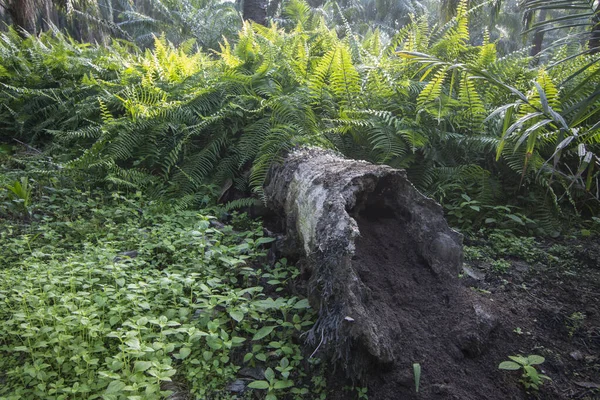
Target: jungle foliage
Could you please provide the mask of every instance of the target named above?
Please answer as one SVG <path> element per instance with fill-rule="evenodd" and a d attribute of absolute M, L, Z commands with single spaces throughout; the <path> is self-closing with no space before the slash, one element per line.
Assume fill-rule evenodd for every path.
<path fill-rule="evenodd" d="M 114 38 L 132 41 L 144 48 L 152 45 L 153 37 L 164 33 L 169 40 L 177 44 L 189 39 L 195 39 L 199 45 L 208 48 L 216 48 L 223 35 L 233 35 L 240 28 L 242 19 L 236 3 L 232 1 L 210 0 L 32 0 L 0 0 L 0 21 L 11 25 L 20 31 L 35 35 L 44 31 L 56 29 L 80 41 L 107 44 Z"/>
<path fill-rule="evenodd" d="M 91 180 L 141 190 L 153 197 L 183 199 L 191 204 L 208 191 L 232 190 L 259 192 L 269 167 L 286 151 L 304 144 L 333 148 L 345 155 L 406 169 L 415 185 L 444 204 L 455 225 L 507 227 L 548 234 L 556 233 L 561 213 L 594 214 L 598 207 L 599 80 L 598 55 L 585 51 L 588 42 L 564 44 L 548 56 L 548 62 L 536 66 L 523 50 L 502 57 L 484 29 L 479 44 L 472 38 L 470 18 L 478 10 L 461 1 L 453 18 L 443 26 L 432 25 L 426 17 L 415 17 L 389 40 L 376 29 L 358 36 L 346 22 L 344 31 L 329 28 L 323 15 L 299 0 L 292 0 L 284 6 L 285 30 L 274 23 L 268 27 L 245 22 L 236 39 L 223 39 L 218 52 L 200 52 L 192 39 L 175 47 L 165 36 L 155 37 L 153 48 L 142 51 L 128 41 L 113 40 L 110 47 L 79 43 L 55 30 L 36 37 L 9 30 L 0 37 L 0 133 L 23 141 L 47 143 L 54 158 L 48 169 L 55 173 L 72 168 Z"/>
<path fill-rule="evenodd" d="M 260 200 L 267 172 L 288 150 L 307 145 L 332 149 L 349 157 L 406 169 L 415 187 L 442 203 L 451 224 L 477 240 L 483 227 L 494 230 L 485 248 L 465 247 L 466 257 L 490 264 L 497 274 L 506 273 L 514 256 L 532 262 L 560 262 L 564 247 L 537 251 L 535 240 L 508 234 L 556 235 L 577 220 L 580 237 L 600 234 L 600 58 L 598 42 L 599 1 L 525 0 L 522 8 L 513 2 L 343 0 L 339 1 L 269 1 L 269 26 L 241 21 L 239 3 L 208 0 L 0 0 L 0 19 L 22 24 L 0 29 L 0 304 L 0 398 L 164 398 L 172 392 L 186 392 L 201 398 L 227 398 L 243 367 L 257 367 L 262 376 L 244 379 L 245 388 L 260 391 L 268 398 L 326 398 L 323 366 L 301 347 L 301 335 L 315 322 L 307 300 L 285 294 L 300 272 L 283 260 L 267 259 L 265 245 L 271 241 L 256 222 L 234 216 L 230 226 L 214 222 L 225 210 L 214 203 L 234 199 L 226 210 Z M 444 12 L 427 14 L 440 3 Z M 24 12 L 7 16 L 4 10 Z"/>

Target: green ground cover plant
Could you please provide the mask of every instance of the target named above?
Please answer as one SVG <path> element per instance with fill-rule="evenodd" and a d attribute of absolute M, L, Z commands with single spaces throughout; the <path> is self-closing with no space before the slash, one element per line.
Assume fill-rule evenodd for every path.
<path fill-rule="evenodd" d="M 313 314 L 306 300 L 279 292 L 299 272 L 283 260 L 271 265 L 264 264 L 265 247 L 272 239 L 264 236 L 259 223 L 243 220 L 251 228 L 237 232 L 231 225 L 216 229 L 210 224 L 214 218 L 201 211 L 182 211 L 155 201 L 149 201 L 139 193 L 106 193 L 61 186 L 57 178 L 49 179 L 36 177 L 36 195 L 32 199 L 34 210 L 30 222 L 4 214 L 0 226 L 0 397 L 6 399 L 162 399 L 169 393 L 167 382 L 179 382 L 196 397 L 230 398 L 226 386 L 235 380 L 237 371 L 244 366 L 264 369 L 271 399 L 285 394 L 300 399 L 309 391 L 304 383 L 306 363 L 298 337 L 313 324 Z M 6 188 L 0 195 L 7 201 L 10 192 Z"/>

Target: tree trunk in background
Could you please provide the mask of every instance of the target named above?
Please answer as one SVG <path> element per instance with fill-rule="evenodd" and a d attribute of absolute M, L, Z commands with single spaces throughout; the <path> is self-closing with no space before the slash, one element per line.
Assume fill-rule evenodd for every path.
<path fill-rule="evenodd" d="M 267 2 L 264 0 L 243 0 L 243 18 L 246 20 L 251 20 L 262 25 L 266 25 L 267 21 Z"/>
<path fill-rule="evenodd" d="M 591 37 L 588 43 L 590 49 L 592 54 L 596 54 L 596 53 L 600 52 L 600 2 L 598 2 L 595 11 L 595 15 L 592 19 L 593 26 L 591 32 Z"/>
<path fill-rule="evenodd" d="M 267 7 L 267 16 L 269 16 L 280 15 L 279 10 L 281 6 L 282 2 L 282 0 L 274 0 L 270 1 Z"/>
<path fill-rule="evenodd" d="M 450 21 L 456 14 L 457 8 L 460 0 L 441 0 L 439 7 L 439 22 L 443 25 Z"/>
<path fill-rule="evenodd" d="M 36 6 L 33 0 L 12 0 L 8 5 L 7 11 L 14 25 L 32 34 L 35 34 L 36 26 L 35 22 L 36 20 Z"/>
<path fill-rule="evenodd" d="M 530 54 L 531 56 L 535 56 L 541 52 L 544 35 L 544 33 L 541 28 L 535 30 L 532 44 L 533 44 Z M 546 20 L 547 11 L 546 9 L 541 9 L 538 19 L 538 22 Z"/>
<path fill-rule="evenodd" d="M 50 0 L 44 0 L 43 5 L 44 10 L 43 17 L 43 29 L 49 29 L 51 24 L 59 26 L 58 14 L 53 2 Z"/>

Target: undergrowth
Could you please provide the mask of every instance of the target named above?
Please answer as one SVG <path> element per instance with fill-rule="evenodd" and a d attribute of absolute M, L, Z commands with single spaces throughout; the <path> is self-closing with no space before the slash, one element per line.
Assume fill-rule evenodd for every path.
<path fill-rule="evenodd" d="M 163 399 L 176 388 L 199 398 L 225 399 L 234 397 L 227 387 L 239 378 L 238 373 L 243 366 L 258 370 L 254 377 L 241 377 L 246 391 L 236 398 L 253 398 L 252 391 L 263 393 L 269 398 L 304 398 L 308 392 L 309 372 L 319 378 L 318 360 L 304 358 L 300 335 L 312 325 L 314 315 L 307 300 L 284 294 L 298 271 L 283 260 L 267 265 L 265 245 L 273 240 L 264 236 L 260 224 L 241 218 L 247 228 L 239 231 L 234 227 L 211 223 L 215 218 L 201 211 L 183 211 L 166 204 L 145 199 L 140 193 L 106 193 L 79 189 L 67 179 L 36 177 L 32 172 L 26 179 L 32 184 L 31 205 L 27 211 L 17 208 L 3 208 L 0 226 L 0 399 Z M 1 177 L 0 203 L 16 202 L 4 185 L 25 173 L 11 171 Z M 311 399 L 320 390 L 311 386 Z"/>

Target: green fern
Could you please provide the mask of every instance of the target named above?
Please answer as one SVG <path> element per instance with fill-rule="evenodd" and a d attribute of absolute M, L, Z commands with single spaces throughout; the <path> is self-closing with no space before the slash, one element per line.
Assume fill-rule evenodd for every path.
<path fill-rule="evenodd" d="M 195 204 L 215 187 L 231 187 L 261 196 L 261 188 L 270 167 L 296 146 L 313 145 L 335 149 L 348 156 L 405 169 L 417 187 L 448 205 L 463 203 L 463 193 L 481 204 L 483 212 L 498 204 L 527 209 L 529 204 L 542 204 L 535 214 L 544 216 L 558 207 L 588 205 L 598 190 L 599 169 L 596 163 L 599 143 L 600 69 L 589 56 L 580 55 L 543 68 L 532 68 L 522 52 L 498 58 L 495 45 L 484 31 L 482 44 L 475 45 L 473 24 L 468 24 L 474 12 L 461 0 L 456 17 L 442 27 L 430 26 L 426 17 L 414 17 L 391 38 L 384 29 L 370 29 L 362 41 L 346 19 L 339 31 L 327 28 L 324 18 L 301 1 L 290 1 L 281 25 L 262 26 L 247 22 L 241 25 L 236 40 L 222 39 L 219 52 L 206 53 L 199 48 L 211 46 L 178 37 L 179 47 L 171 43 L 172 29 L 159 37 L 152 34 L 165 10 L 162 2 L 151 0 L 156 8 L 152 22 L 128 12 L 122 28 L 151 40 L 154 48 L 143 50 L 119 40 L 106 47 L 79 44 L 59 33 L 22 37 L 12 30 L 0 34 L 0 131 L 3 136 L 51 144 L 48 148 L 61 153 L 67 170 L 113 186 L 143 190 L 153 196 L 181 199 L 181 206 Z M 567 58 L 577 50 L 564 48 L 555 57 Z M 188 18 L 183 10 L 177 10 L 177 18 Z M 336 10 L 336 19 L 347 18 Z"/>

